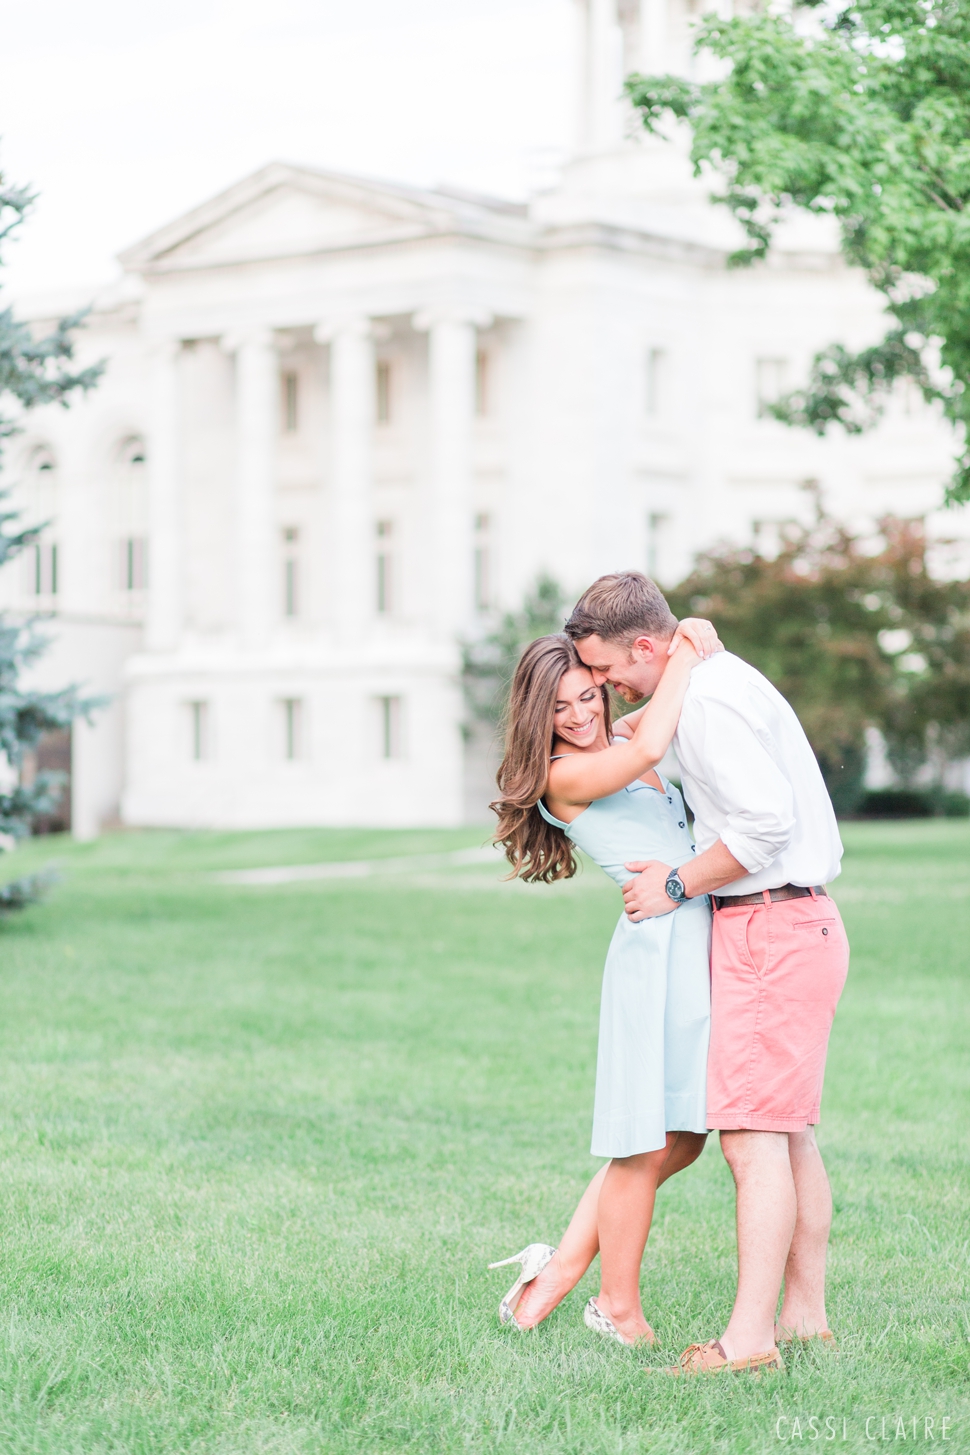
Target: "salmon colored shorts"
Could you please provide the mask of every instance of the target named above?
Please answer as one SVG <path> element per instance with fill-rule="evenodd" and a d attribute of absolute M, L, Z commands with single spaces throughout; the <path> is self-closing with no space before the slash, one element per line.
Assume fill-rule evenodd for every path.
<path fill-rule="evenodd" d="M 711 1036 L 708 1069 L 708 1125 L 710 1129 L 796 1132 L 818 1122 L 829 1034 L 848 969 L 849 948 L 841 918 L 831 897 L 817 896 L 715 910 L 713 922 Z"/>

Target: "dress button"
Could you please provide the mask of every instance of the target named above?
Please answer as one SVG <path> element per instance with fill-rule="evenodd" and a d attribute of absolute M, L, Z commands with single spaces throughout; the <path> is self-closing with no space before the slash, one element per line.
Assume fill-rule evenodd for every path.
<path fill-rule="evenodd" d="M 824 927 L 822 929 L 822 934 L 826 936 L 828 935 L 828 929 Z"/>
<path fill-rule="evenodd" d="M 681 829 L 685 828 L 686 826 L 684 821 L 680 821 L 678 825 Z"/>

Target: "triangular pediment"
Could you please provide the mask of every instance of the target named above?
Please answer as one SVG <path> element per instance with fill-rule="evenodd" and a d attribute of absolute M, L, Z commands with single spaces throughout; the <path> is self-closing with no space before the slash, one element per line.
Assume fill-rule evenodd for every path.
<path fill-rule="evenodd" d="M 332 249 L 431 234 L 452 227 L 462 209 L 441 195 L 275 163 L 153 234 L 121 255 L 122 264 L 135 271 L 161 271 L 213 267 L 310 254 Z"/>
<path fill-rule="evenodd" d="M 423 236 L 502 217 L 520 210 L 490 199 L 433 192 L 278 163 L 273 163 L 138 243 L 120 255 L 125 267 L 135 272 L 161 272 L 232 265 L 279 258 L 296 258 L 316 252 Z"/>

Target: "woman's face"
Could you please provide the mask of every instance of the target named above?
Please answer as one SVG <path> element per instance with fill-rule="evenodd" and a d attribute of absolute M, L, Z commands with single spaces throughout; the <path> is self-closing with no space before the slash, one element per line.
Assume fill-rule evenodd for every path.
<path fill-rule="evenodd" d="M 565 672 L 559 681 L 554 716 L 554 729 L 557 737 L 578 747 L 589 747 L 604 735 L 605 711 L 601 691 L 594 683 L 590 671 L 584 667 L 576 667 Z"/>

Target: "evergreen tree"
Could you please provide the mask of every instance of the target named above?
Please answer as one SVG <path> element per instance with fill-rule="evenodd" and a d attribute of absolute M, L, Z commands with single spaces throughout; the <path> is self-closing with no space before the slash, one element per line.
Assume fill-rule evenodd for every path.
<path fill-rule="evenodd" d="M 43 404 L 59 403 L 66 408 L 74 396 L 95 386 L 103 371 L 103 363 L 77 370 L 73 365 L 75 331 L 83 323 L 83 312 L 62 319 L 48 335 L 39 338 L 7 308 L 0 311 L 0 465 L 4 443 L 22 430 L 24 413 Z M 97 700 L 81 698 L 75 686 L 48 693 L 25 690 L 21 685 L 22 671 L 43 652 L 47 643 L 34 622 L 0 614 L 0 751 L 13 769 L 20 769 L 25 753 L 34 748 L 45 733 L 69 726 L 78 715 L 91 713 Z M 0 832 L 17 837 L 27 835 L 36 817 L 55 808 L 63 776 L 41 772 L 29 786 L 16 785 L 0 793 Z M 10 491 L 0 489 L 0 567 L 35 542 L 41 528 L 17 529 L 18 511 L 3 507 Z M 27 214 L 35 199 L 26 189 L 7 186 L 0 176 L 0 243 L 6 240 Z M 43 876 L 33 876 L 0 887 L 0 914 L 30 902 L 43 886 Z"/>

